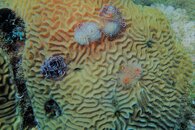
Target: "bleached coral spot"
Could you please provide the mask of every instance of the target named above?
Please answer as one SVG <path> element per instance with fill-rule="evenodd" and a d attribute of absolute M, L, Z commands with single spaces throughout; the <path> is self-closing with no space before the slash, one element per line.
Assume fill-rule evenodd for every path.
<path fill-rule="evenodd" d="M 78 44 L 83 45 L 87 45 L 92 42 L 94 42 L 100 39 L 101 38 L 101 34 L 98 24 L 97 24 L 94 22 L 87 22 L 80 24 L 76 29 L 74 34 L 74 38 Z"/>

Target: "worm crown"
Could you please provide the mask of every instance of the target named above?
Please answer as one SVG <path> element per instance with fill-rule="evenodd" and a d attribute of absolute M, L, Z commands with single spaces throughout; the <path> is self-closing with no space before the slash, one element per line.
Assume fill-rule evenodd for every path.
<path fill-rule="evenodd" d="M 41 72 L 46 78 L 51 79 L 59 79 L 59 78 L 64 76 L 66 74 L 67 66 L 63 58 L 64 57 L 58 56 L 53 56 L 49 58 L 50 59 L 45 60 L 42 66 L 41 67 Z"/>

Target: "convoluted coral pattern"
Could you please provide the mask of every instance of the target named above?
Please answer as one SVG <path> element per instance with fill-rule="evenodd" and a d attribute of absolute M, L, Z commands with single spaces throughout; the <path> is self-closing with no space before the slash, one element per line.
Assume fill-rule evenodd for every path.
<path fill-rule="evenodd" d="M 17 110 L 17 104 L 15 96 L 15 87 L 11 78 L 11 70 L 9 66 L 9 60 L 6 54 L 6 52 L 5 54 L 1 48 L 0 51 L 0 129 L 2 130 L 6 130 L 19 129 L 19 126 L 20 122 Z"/>
<path fill-rule="evenodd" d="M 186 107 L 185 101 L 187 96 L 192 65 L 188 57 L 181 47 L 176 44 L 168 22 L 162 14 L 156 10 L 148 7 L 142 7 L 134 5 L 130 0 L 116 0 L 112 1 L 112 5 L 119 9 L 123 17 L 127 28 L 112 39 L 105 37 L 101 38 L 100 41 L 84 46 L 78 44 L 74 39 L 74 32 L 75 28 L 79 23 L 86 22 L 94 22 L 99 23 L 99 12 L 104 5 L 108 5 L 110 0 L 46 0 L 36 1 L 30 5 L 28 0 L 17 0 L 17 2 L 11 2 L 10 7 L 16 10 L 19 14 L 25 10 L 16 9 L 20 4 L 29 6 L 26 13 L 21 13 L 21 17 L 25 20 L 28 25 L 27 30 L 27 39 L 25 51 L 23 58 L 23 65 L 27 82 L 28 89 L 31 94 L 33 106 L 35 110 L 35 114 L 40 124 L 41 129 L 48 130 L 53 130 L 57 129 L 62 130 L 78 130 L 87 129 L 91 130 L 116 129 L 116 130 L 129 129 L 149 130 L 154 129 L 178 129 L 181 117 L 181 113 Z M 46 58 L 54 55 L 61 55 L 65 59 L 70 58 L 67 74 L 62 80 L 56 81 L 44 79 L 40 72 L 40 68 Z M 133 86 L 129 87 L 122 87 L 115 77 L 121 65 L 130 63 L 140 65 L 142 72 L 141 76 Z M 61 115 L 55 118 L 47 118 L 44 108 L 44 104 L 51 98 L 56 101 L 62 111 Z"/>

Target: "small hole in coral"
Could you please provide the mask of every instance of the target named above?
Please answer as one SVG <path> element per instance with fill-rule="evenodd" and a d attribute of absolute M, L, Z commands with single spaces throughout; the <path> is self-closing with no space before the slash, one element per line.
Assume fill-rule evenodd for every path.
<path fill-rule="evenodd" d="M 59 106 L 55 100 L 51 99 L 46 102 L 44 107 L 46 114 L 49 118 L 53 117 L 57 117 L 61 115 L 61 110 Z"/>
<path fill-rule="evenodd" d="M 152 44 L 155 43 L 151 40 L 148 40 L 146 43 L 146 47 L 151 48 L 152 48 Z"/>
<path fill-rule="evenodd" d="M 175 86 L 176 82 L 174 80 L 172 83 L 172 86 Z"/>
<path fill-rule="evenodd" d="M 73 71 L 80 71 L 82 69 L 78 67 L 73 69 L 75 70 Z"/>
<path fill-rule="evenodd" d="M 114 114 L 116 117 L 120 117 L 121 116 L 121 112 L 118 110 L 116 110 Z"/>
<path fill-rule="evenodd" d="M 118 105 L 118 101 L 114 99 L 112 101 L 113 106 L 117 106 Z"/>

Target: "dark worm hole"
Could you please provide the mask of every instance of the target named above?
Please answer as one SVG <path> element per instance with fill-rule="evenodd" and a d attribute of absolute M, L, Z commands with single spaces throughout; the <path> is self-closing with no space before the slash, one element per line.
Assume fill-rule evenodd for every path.
<path fill-rule="evenodd" d="M 80 71 L 82 69 L 78 67 L 73 69 L 75 70 L 73 71 Z"/>
<path fill-rule="evenodd" d="M 61 114 L 61 110 L 59 106 L 55 100 L 53 99 L 51 99 L 47 101 L 46 102 L 44 106 L 45 111 L 46 115 L 50 118 L 60 116 Z"/>

